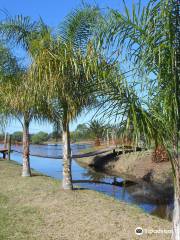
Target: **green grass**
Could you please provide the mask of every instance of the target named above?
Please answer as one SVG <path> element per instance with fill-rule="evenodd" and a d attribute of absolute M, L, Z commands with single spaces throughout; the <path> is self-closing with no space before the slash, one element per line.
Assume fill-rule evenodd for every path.
<path fill-rule="evenodd" d="M 33 177 L 29 178 L 25 178 L 21 177 L 21 166 L 13 163 L 12 161 L 0 160 L 0 240 L 70 240 L 74 239 L 81 240 L 85 240 L 100 239 L 105 240 L 128 239 L 136 240 L 134 232 L 135 227 L 139 226 L 146 227 L 168 229 L 170 228 L 170 223 L 164 220 L 157 218 L 145 213 L 137 207 L 129 205 L 125 203 L 117 201 L 112 198 L 100 193 L 88 190 L 83 190 L 65 191 L 61 189 L 61 182 L 33 171 Z M 162 235 L 157 237 L 161 240 L 171 239 L 167 236 Z M 145 239 L 150 239 L 155 240 L 157 236 L 145 236 Z"/>
<path fill-rule="evenodd" d="M 7 204 L 6 206 L 1 205 L 0 214 L 0 230 L 1 228 L 0 235 L 0 239 L 11 239 L 16 238 L 14 239 L 23 240 L 26 236 L 26 239 L 37 239 L 32 236 L 32 232 L 36 231 L 36 227 L 40 224 L 42 224 L 42 219 L 40 215 L 38 214 L 38 210 L 32 207 L 24 206 L 19 207 L 21 206 L 15 208 Z"/>

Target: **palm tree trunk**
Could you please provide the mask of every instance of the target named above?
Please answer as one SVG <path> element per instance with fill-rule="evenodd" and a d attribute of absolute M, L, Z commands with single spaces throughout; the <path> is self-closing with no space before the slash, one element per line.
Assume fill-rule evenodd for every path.
<path fill-rule="evenodd" d="M 8 147 L 7 146 L 7 133 L 5 131 L 4 140 L 4 148 Z"/>
<path fill-rule="evenodd" d="M 25 121 L 24 120 L 23 133 L 23 163 L 22 176 L 25 177 L 30 177 L 31 175 L 30 163 L 29 156 L 29 122 Z"/>
<path fill-rule="evenodd" d="M 177 106 L 177 113 L 178 111 L 177 117 L 175 137 L 175 161 L 174 168 L 175 172 L 174 191 L 174 202 L 173 223 L 173 230 L 172 239 L 175 240 L 180 240 L 180 158 L 178 149 L 179 143 L 180 123 L 180 71 L 180 40 L 179 42 L 180 34 L 180 27 L 179 29 L 180 21 L 180 8 L 179 1 L 175 1 L 174 0 L 173 5 L 174 8 L 172 13 L 174 21 L 173 23 L 175 27 L 175 33 L 174 50 L 175 48 L 174 57 L 174 70 L 175 82 L 176 82 L 175 86 Z"/>
<path fill-rule="evenodd" d="M 178 133 L 178 129 L 175 138 L 174 151 L 175 157 L 173 166 L 175 174 L 174 179 L 174 202 L 173 219 L 173 229 L 172 240 L 180 240 L 180 162 L 178 148 L 179 139 Z"/>
<path fill-rule="evenodd" d="M 176 132 L 174 140 L 174 156 L 175 156 L 172 163 L 172 167 L 174 171 L 174 202 L 173 219 L 173 229 L 172 240 L 180 240 L 180 162 L 179 149 L 178 151 L 179 145 L 179 124 L 178 122 L 178 127 L 176 128 Z"/>
<path fill-rule="evenodd" d="M 176 173 L 175 184 L 174 200 L 174 204 L 173 221 L 173 234 L 172 239 L 175 240 L 180 240 L 180 176 L 179 172 Z"/>
<path fill-rule="evenodd" d="M 62 185 L 63 189 L 70 190 L 74 189 L 73 188 L 72 182 L 71 167 L 71 153 L 70 140 L 69 125 L 68 121 L 65 120 L 63 124 L 63 176 Z"/>

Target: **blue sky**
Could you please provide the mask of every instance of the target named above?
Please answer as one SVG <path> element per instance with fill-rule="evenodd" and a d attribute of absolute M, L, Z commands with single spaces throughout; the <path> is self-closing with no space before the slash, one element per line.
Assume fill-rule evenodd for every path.
<path fill-rule="evenodd" d="M 82 0 L 0 0 L 0 9 L 8 12 L 12 16 L 19 14 L 21 14 L 24 16 L 29 16 L 36 21 L 41 16 L 45 23 L 54 28 L 56 28 L 59 24 L 70 11 L 82 5 Z M 97 4 L 101 8 L 106 8 L 108 7 L 122 11 L 123 11 L 123 0 L 87 0 L 86 2 L 93 4 Z M 32 121 L 30 128 L 30 132 L 37 132 L 41 130 L 43 131 L 50 132 L 52 131 L 52 127 L 48 124 L 38 124 Z M 91 118 L 92 114 L 83 114 L 77 119 L 78 120 L 71 125 L 71 130 L 75 129 L 78 123 L 88 122 Z M 13 121 L 7 128 L 6 130 L 11 133 L 15 131 L 23 130 L 21 126 L 17 121 Z M 133 1 L 129 0 L 125 1 L 128 7 L 130 7 Z M 22 54 L 21 50 L 16 50 L 16 53 L 21 56 Z M 1 20 L 4 14 L 0 13 Z M 148 0 L 144 0 L 143 3 L 144 5 Z M 139 1 L 134 0 L 135 3 Z"/>
<path fill-rule="evenodd" d="M 7 10 L 11 15 L 19 14 L 31 16 L 33 19 L 37 19 L 40 16 L 44 19 L 46 23 L 53 27 L 56 27 L 71 10 L 81 5 L 82 1 L 83 0 L 1 0 L 0 3 L 0 8 L 3 9 Z M 116 9 L 121 9 L 122 11 L 123 1 L 121 0 L 87 0 L 86 2 L 99 5 L 99 7 L 103 8 L 110 7 Z M 130 0 L 129 0 L 125 2 L 129 6 L 131 6 L 132 1 Z M 133 1 L 137 3 L 137 0 Z"/>

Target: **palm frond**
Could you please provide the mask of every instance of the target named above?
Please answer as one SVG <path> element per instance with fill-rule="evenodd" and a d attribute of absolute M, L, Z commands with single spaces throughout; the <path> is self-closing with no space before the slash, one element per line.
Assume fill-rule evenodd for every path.
<path fill-rule="evenodd" d="M 101 16 L 99 8 L 93 6 L 87 5 L 83 7 L 78 9 L 73 10 L 70 14 L 68 14 L 63 23 L 59 25 L 58 33 L 65 42 L 71 42 L 75 48 L 79 48 L 82 49 L 87 47 L 87 44 L 90 39 L 94 36 L 95 36 L 95 30 L 97 27 L 97 23 L 101 20 Z"/>
<path fill-rule="evenodd" d="M 9 17 L 0 23 L 0 32 L 4 39 L 13 43 L 16 45 L 18 45 L 23 46 L 26 50 L 29 48 L 30 42 L 32 38 L 34 33 L 37 31 L 37 27 L 36 22 L 32 21 L 30 17 L 25 17 L 21 15 L 18 15 L 14 17 Z"/>

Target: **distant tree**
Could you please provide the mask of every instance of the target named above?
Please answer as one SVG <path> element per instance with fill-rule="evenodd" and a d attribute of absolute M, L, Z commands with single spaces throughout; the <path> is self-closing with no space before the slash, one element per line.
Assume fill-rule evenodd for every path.
<path fill-rule="evenodd" d="M 71 136 L 72 140 L 76 141 L 77 140 L 83 140 L 90 139 L 91 136 L 90 135 L 89 129 L 87 125 L 88 124 L 80 124 L 76 127 L 75 131 L 71 132 Z"/>
<path fill-rule="evenodd" d="M 82 124 L 77 125 L 76 130 L 78 132 L 87 132 L 88 131 L 88 127 L 87 124 L 84 123 Z"/>
<path fill-rule="evenodd" d="M 98 120 L 93 120 L 89 123 L 89 127 L 90 133 L 93 139 L 94 137 L 95 141 L 95 145 L 97 146 L 101 145 L 100 140 L 103 136 L 104 132 L 105 134 L 106 125 L 102 122 Z"/>
<path fill-rule="evenodd" d="M 58 139 L 59 141 L 62 137 L 62 133 L 60 132 L 54 131 L 52 132 L 48 135 L 48 139 L 51 140 L 56 141 L 54 142 L 58 142 Z"/>
<path fill-rule="evenodd" d="M 14 132 L 11 136 L 12 142 L 22 142 L 23 134 L 23 132 L 21 131 L 18 131 Z"/>
<path fill-rule="evenodd" d="M 44 142 L 48 140 L 48 133 L 41 131 L 36 134 L 32 135 L 31 140 L 32 143 L 35 144 L 39 144 Z"/>

